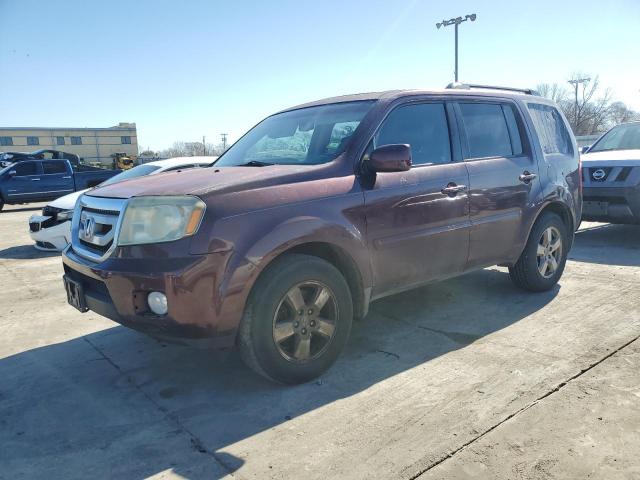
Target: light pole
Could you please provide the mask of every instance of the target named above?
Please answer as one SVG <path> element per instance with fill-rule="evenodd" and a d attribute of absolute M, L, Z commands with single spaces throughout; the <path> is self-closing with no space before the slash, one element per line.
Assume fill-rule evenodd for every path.
<path fill-rule="evenodd" d="M 578 132 L 579 123 L 578 120 L 578 84 L 584 84 L 588 83 L 591 79 L 589 76 L 584 78 L 580 78 L 571 80 L 568 80 L 568 83 L 572 84 L 574 88 L 575 92 L 574 116 L 574 132 L 577 136 Z"/>
<path fill-rule="evenodd" d="M 447 20 L 443 20 L 442 22 L 436 23 L 436 27 L 439 29 L 447 26 L 454 25 L 455 29 L 455 69 L 454 74 L 455 78 L 455 82 L 458 82 L 458 26 L 462 23 L 468 20 L 472 21 L 472 22 L 476 20 L 477 16 L 474 12 L 474 14 L 465 15 L 465 17 L 458 17 Z"/>

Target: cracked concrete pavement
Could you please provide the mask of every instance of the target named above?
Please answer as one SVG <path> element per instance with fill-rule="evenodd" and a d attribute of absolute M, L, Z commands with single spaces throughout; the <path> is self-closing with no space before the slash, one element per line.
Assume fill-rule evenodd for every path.
<path fill-rule="evenodd" d="M 640 415 L 640 298 L 640 227 L 587 224 L 578 234 L 564 276 L 556 290 L 541 294 L 522 293 L 512 286 L 504 268 L 491 268 L 375 302 L 367 319 L 356 324 L 347 349 L 335 366 L 317 382 L 295 387 L 282 387 L 265 382 L 244 367 L 235 352 L 223 354 L 164 345 L 91 313 L 83 315 L 66 305 L 60 278 L 63 271 L 58 256 L 35 251 L 26 232 L 26 218 L 37 209 L 14 205 L 0 215 L 0 478 L 306 478 L 487 478 L 512 479 L 565 478 L 640 478 Z"/>

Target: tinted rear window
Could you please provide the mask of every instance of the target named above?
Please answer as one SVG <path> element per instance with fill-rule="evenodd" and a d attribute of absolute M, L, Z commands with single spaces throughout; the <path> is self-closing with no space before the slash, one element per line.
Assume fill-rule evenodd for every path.
<path fill-rule="evenodd" d="M 470 158 L 505 156 L 509 156 L 522 153 L 522 146 L 514 115 L 511 107 L 498 104 L 476 103 L 461 103 L 460 108 L 467 137 Z M 510 129 L 507 116 L 512 124 Z"/>
<path fill-rule="evenodd" d="M 539 104 L 529 103 L 528 107 L 541 144 L 542 149 L 544 154 L 561 154 L 572 155 L 573 151 L 571 139 L 570 135 L 561 116 L 555 107 Z"/>

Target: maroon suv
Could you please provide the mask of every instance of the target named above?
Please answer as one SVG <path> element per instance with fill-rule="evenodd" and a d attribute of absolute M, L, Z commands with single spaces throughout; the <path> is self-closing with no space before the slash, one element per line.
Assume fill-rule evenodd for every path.
<path fill-rule="evenodd" d="M 331 366 L 347 342 L 353 319 L 365 317 L 371 300 L 496 264 L 508 266 L 512 280 L 525 290 L 540 291 L 552 288 L 561 276 L 582 208 L 578 150 L 566 121 L 554 104 L 530 92 L 462 86 L 440 91 L 395 91 L 338 97 L 298 106 L 268 117 L 243 136 L 209 169 L 188 170 L 137 179 L 93 190 L 80 198 L 73 216 L 72 243 L 63 254 L 65 286 L 69 302 L 81 311 L 92 310 L 124 325 L 160 338 L 221 348 L 237 345 L 246 364 L 264 376 L 281 382 L 298 383 L 314 378 Z"/>

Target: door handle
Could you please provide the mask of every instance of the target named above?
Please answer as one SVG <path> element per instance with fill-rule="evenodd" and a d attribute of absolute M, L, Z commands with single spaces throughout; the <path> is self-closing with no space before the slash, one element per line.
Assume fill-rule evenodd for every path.
<path fill-rule="evenodd" d="M 467 187 L 464 185 L 458 185 L 452 182 L 445 187 L 441 189 L 441 192 L 446 195 L 455 196 L 459 192 L 466 190 Z"/>
<path fill-rule="evenodd" d="M 31 181 L 39 181 L 42 179 L 38 178 L 32 178 Z"/>
<path fill-rule="evenodd" d="M 71 176 L 64 176 L 61 178 L 66 179 L 71 179 Z"/>
<path fill-rule="evenodd" d="M 529 173 L 531 172 L 525 170 L 519 177 L 519 180 L 524 183 L 527 184 L 529 183 L 536 178 L 537 178 L 537 174 L 533 173 Z"/>

